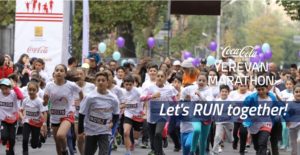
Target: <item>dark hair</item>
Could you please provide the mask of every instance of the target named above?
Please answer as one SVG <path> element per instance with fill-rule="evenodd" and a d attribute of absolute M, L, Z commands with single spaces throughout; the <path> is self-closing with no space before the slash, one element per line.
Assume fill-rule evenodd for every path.
<path fill-rule="evenodd" d="M 100 76 L 104 76 L 108 82 L 108 74 L 105 72 L 103 71 L 101 72 L 96 73 L 95 78 L 99 77 Z"/>
<path fill-rule="evenodd" d="M 113 78 L 114 76 L 114 71 L 110 70 L 112 69 L 106 68 L 105 71 L 109 71 L 112 75 Z"/>
<path fill-rule="evenodd" d="M 22 54 L 19 59 L 18 62 L 19 64 L 23 64 L 24 66 L 24 62 L 22 61 L 24 57 L 28 57 L 28 58 L 30 57 L 26 54 Z"/>
<path fill-rule="evenodd" d="M 71 71 L 67 71 L 66 76 L 66 80 L 73 81 L 71 82 L 75 82 L 79 81 L 79 77 L 77 75 L 77 70 L 69 70 Z"/>
<path fill-rule="evenodd" d="M 77 59 L 74 57 L 72 57 L 68 59 L 68 65 L 72 65 L 72 64 L 77 62 Z"/>
<path fill-rule="evenodd" d="M 127 82 L 130 83 L 134 83 L 134 81 L 135 81 L 133 76 L 132 75 L 128 75 L 124 77 L 126 78 L 123 79 L 123 83 Z"/>
<path fill-rule="evenodd" d="M 284 76 L 287 74 L 291 74 L 289 70 L 286 69 L 284 70 L 280 73 Z"/>
<path fill-rule="evenodd" d="M 297 87 L 298 89 L 300 87 L 300 83 L 297 83 L 294 87 L 293 92 L 293 94 Z"/>
<path fill-rule="evenodd" d="M 30 60 L 30 65 L 33 65 L 38 58 L 34 57 L 33 56 Z"/>
<path fill-rule="evenodd" d="M 292 64 L 291 63 L 290 68 L 294 68 L 297 69 L 298 68 L 296 64 Z"/>
<path fill-rule="evenodd" d="M 208 79 L 208 73 L 206 72 L 202 72 L 198 75 L 197 80 L 199 76 L 205 76 L 207 81 Z"/>
<path fill-rule="evenodd" d="M 135 81 L 138 85 L 136 86 L 139 87 L 141 86 L 141 79 L 140 75 L 136 74 L 131 75 L 133 76 L 134 80 L 134 83 Z"/>
<path fill-rule="evenodd" d="M 209 68 L 208 75 L 210 71 L 211 72 L 214 72 L 216 74 L 217 78 L 218 81 L 220 77 L 219 74 L 215 68 L 211 68 L 210 70 Z"/>
<path fill-rule="evenodd" d="M 12 79 L 13 81 L 18 82 L 19 81 L 19 77 L 17 73 L 13 73 L 9 75 L 8 78 L 8 79 Z"/>
<path fill-rule="evenodd" d="M 65 73 L 67 73 L 67 67 L 63 64 L 59 64 L 55 66 L 55 71 L 58 66 L 62 66 L 64 69 Z"/>
<path fill-rule="evenodd" d="M 182 83 L 182 76 L 180 74 L 176 74 L 174 77 L 173 81 L 172 82 L 176 79 L 181 83 Z"/>
<path fill-rule="evenodd" d="M 37 93 L 39 90 L 39 86 L 38 82 L 34 81 L 29 81 L 27 85 L 27 90 L 29 85 L 34 85 L 37 89 Z"/>
<path fill-rule="evenodd" d="M 125 72 L 126 71 L 124 67 L 120 66 L 118 67 L 117 67 L 116 71 L 120 70 L 120 69 L 124 71 Z"/>
<path fill-rule="evenodd" d="M 167 73 L 166 72 L 162 70 L 158 70 L 158 72 L 156 73 L 162 72 L 164 75 L 166 79 L 167 77 Z"/>
<path fill-rule="evenodd" d="M 286 81 L 287 82 L 288 81 L 292 82 L 293 85 L 297 84 L 296 83 L 296 82 L 293 77 L 289 77 Z"/>
<path fill-rule="evenodd" d="M 222 84 L 221 86 L 220 84 L 220 91 L 223 89 L 227 89 L 225 90 L 230 91 L 230 89 L 228 85 L 226 85 Z"/>
<path fill-rule="evenodd" d="M 152 68 L 156 69 L 157 71 L 158 69 L 158 65 L 153 63 L 150 63 L 147 67 L 148 70 Z"/>
<path fill-rule="evenodd" d="M 38 62 L 42 64 L 43 65 L 45 65 L 45 63 L 43 59 L 39 58 L 37 59 L 36 59 L 35 63 Z"/>
<path fill-rule="evenodd" d="M 109 61 L 109 65 L 111 62 L 117 63 L 117 61 L 112 59 L 112 60 Z"/>
<path fill-rule="evenodd" d="M 0 66 L 3 66 L 5 61 L 5 56 L 1 54 L 0 57 Z"/>

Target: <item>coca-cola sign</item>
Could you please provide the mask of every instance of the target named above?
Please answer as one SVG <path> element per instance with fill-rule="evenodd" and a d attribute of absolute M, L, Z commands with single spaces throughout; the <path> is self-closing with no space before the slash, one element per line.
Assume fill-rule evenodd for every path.
<path fill-rule="evenodd" d="M 254 51 L 254 47 L 252 46 L 246 46 L 240 49 L 238 48 L 232 48 L 229 46 L 228 46 L 224 48 L 222 52 L 222 56 L 225 57 L 254 57 L 256 56 L 256 52 Z"/>
<path fill-rule="evenodd" d="M 31 53 L 29 54 L 35 53 L 33 54 L 40 53 L 44 53 L 42 54 L 48 53 L 48 47 L 46 46 L 35 47 L 29 46 L 27 49 L 27 53 Z"/>

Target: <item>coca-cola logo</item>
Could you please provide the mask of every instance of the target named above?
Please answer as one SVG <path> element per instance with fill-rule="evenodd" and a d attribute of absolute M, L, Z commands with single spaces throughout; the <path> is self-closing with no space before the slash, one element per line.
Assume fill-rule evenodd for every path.
<path fill-rule="evenodd" d="M 38 53 L 48 53 L 48 47 L 44 46 L 36 47 L 33 47 L 31 46 L 27 48 L 27 53 L 32 53 L 30 54 L 35 53 L 33 54 Z"/>
<path fill-rule="evenodd" d="M 246 46 L 240 49 L 238 48 L 232 48 L 229 46 L 227 46 L 227 47 L 223 49 L 222 54 L 223 57 L 255 57 L 256 55 L 256 53 L 253 46 Z"/>

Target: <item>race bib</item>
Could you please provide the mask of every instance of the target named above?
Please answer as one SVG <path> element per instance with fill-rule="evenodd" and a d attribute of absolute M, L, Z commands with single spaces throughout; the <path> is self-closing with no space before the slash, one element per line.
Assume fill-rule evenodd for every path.
<path fill-rule="evenodd" d="M 59 105 L 55 105 L 54 107 L 53 105 L 50 111 L 51 115 L 66 115 L 66 113 L 65 106 Z"/>

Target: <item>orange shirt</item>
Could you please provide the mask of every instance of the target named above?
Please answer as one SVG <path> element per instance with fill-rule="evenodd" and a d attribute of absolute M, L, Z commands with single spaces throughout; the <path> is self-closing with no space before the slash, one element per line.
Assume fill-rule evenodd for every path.
<path fill-rule="evenodd" d="M 188 84 L 193 84 L 197 79 L 197 78 L 200 73 L 200 71 L 196 69 L 195 72 L 195 74 L 191 75 L 185 73 L 184 72 L 183 77 L 182 81 L 183 80 L 182 82 L 183 86 L 190 85 Z"/>

